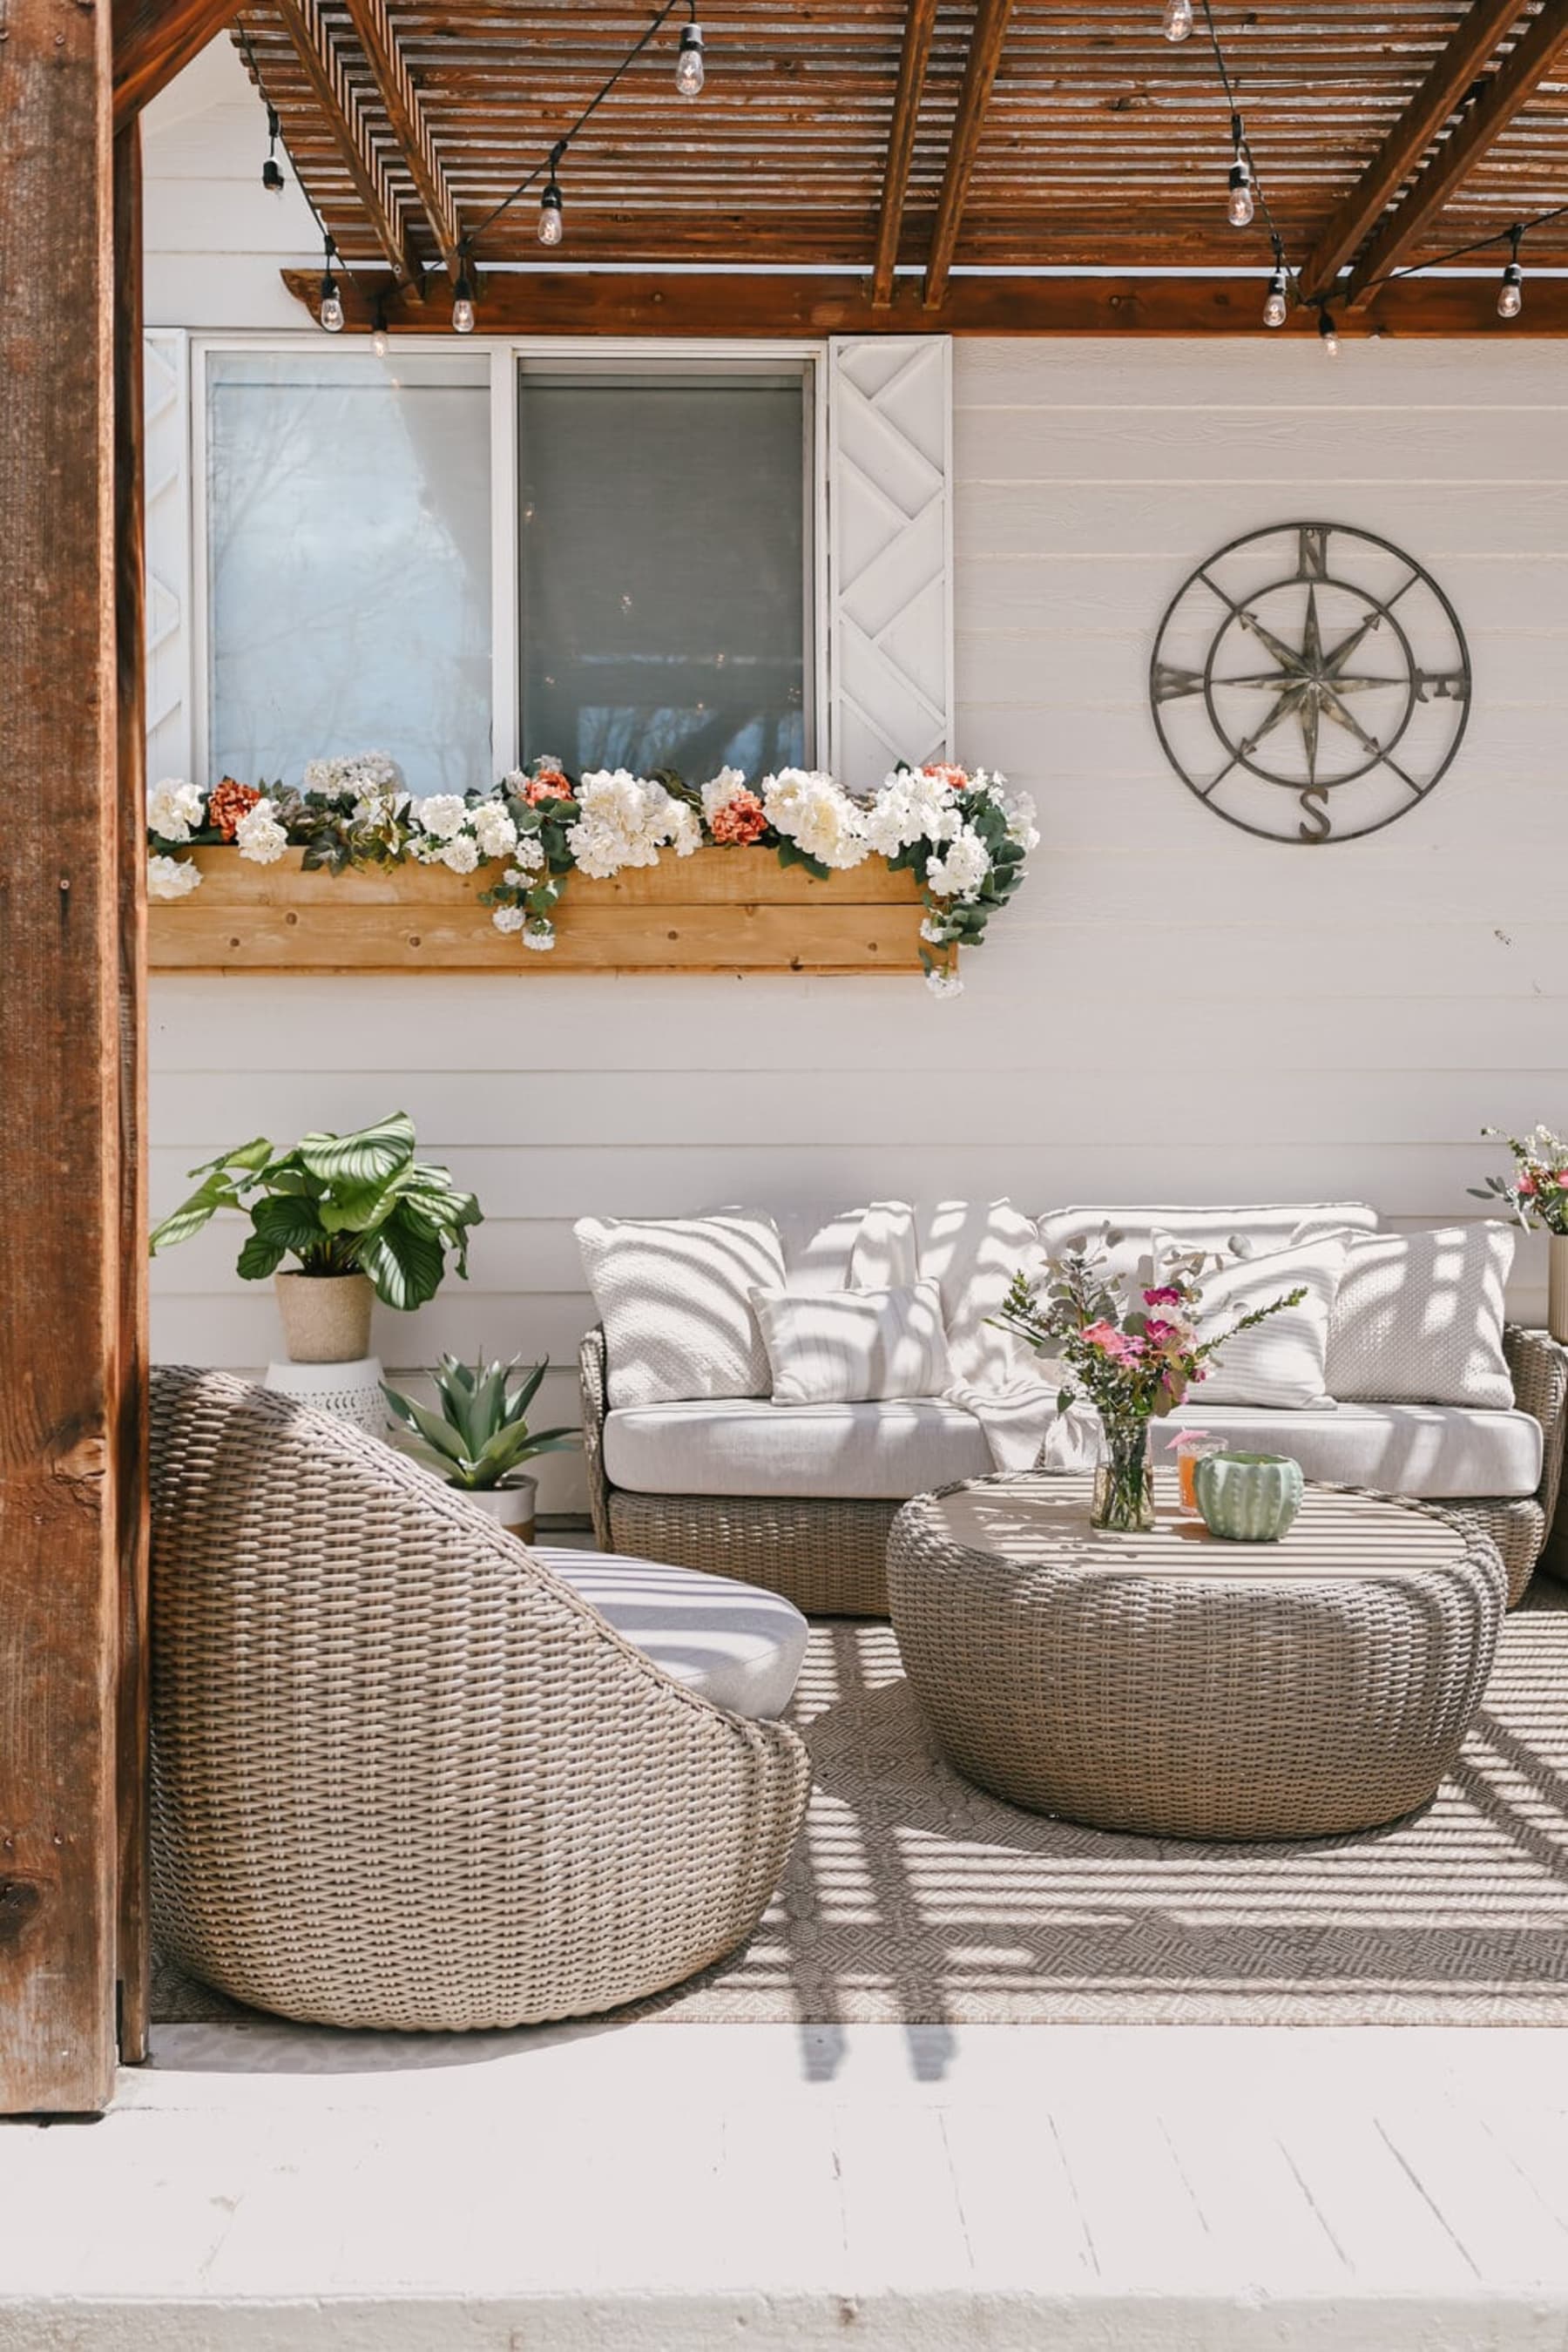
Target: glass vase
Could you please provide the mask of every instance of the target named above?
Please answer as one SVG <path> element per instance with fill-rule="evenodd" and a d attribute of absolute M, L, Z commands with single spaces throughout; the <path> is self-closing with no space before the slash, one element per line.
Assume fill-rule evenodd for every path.
<path fill-rule="evenodd" d="M 1093 1528 L 1123 1534 L 1152 1528 L 1155 1522 L 1152 1474 L 1149 1459 L 1147 1419 L 1140 1418 L 1103 1423 L 1102 1458 L 1095 1472 L 1091 1522 Z"/>

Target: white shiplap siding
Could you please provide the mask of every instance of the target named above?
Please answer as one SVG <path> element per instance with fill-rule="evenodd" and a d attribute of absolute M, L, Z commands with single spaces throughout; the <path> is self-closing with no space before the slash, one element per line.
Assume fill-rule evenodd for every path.
<path fill-rule="evenodd" d="M 159 980 L 153 992 L 153 1202 L 166 1209 L 190 1164 L 242 1136 L 351 1125 L 397 1104 L 487 1206 L 472 1274 L 415 1319 L 380 1317 L 375 1340 L 390 1365 L 407 1368 L 445 1346 L 552 1353 L 552 1414 L 573 1404 L 572 1353 L 588 1316 L 569 1227 L 576 1213 L 663 1213 L 730 1201 L 830 1207 L 869 1195 L 1007 1192 L 1028 1206 L 1088 1195 L 1206 1200 L 1364 1194 L 1387 1216 L 1417 1223 L 1479 1213 L 1465 1189 L 1491 1160 L 1479 1128 L 1568 1116 L 1563 1037 L 1568 977 L 1564 700 L 1568 662 L 1568 395 L 1553 348 L 1527 342 L 1345 346 L 1342 359 L 1260 336 L 1219 345 L 960 341 L 954 349 L 953 605 L 959 755 L 1001 766 L 1037 794 L 1045 839 L 1027 890 L 967 966 L 967 994 L 942 1006 L 912 981 L 588 977 Z M 1165 603 L 1197 560 L 1244 530 L 1319 515 L 1385 534 L 1429 565 L 1458 609 L 1475 660 L 1476 706 L 1459 760 L 1429 802 L 1380 836 L 1316 854 L 1252 841 L 1203 810 L 1163 761 L 1146 705 L 1148 647 Z M 277 220 L 254 182 L 265 141 L 236 164 L 237 111 L 217 136 L 199 111 L 157 133 L 149 149 L 157 317 L 173 325 L 278 325 Z M 233 1279 L 231 1235 L 212 1234 L 154 1268 L 156 1352 L 253 1367 L 276 1343 L 269 1297 Z M 547 1509 L 578 1499 L 576 1465 L 543 1465 Z M 1544 1267 L 1531 1244 L 1515 1299 L 1539 1308 Z M 218 234 L 256 247 L 244 272 L 211 250 Z M 207 173 L 231 181 L 222 205 L 195 217 Z"/>

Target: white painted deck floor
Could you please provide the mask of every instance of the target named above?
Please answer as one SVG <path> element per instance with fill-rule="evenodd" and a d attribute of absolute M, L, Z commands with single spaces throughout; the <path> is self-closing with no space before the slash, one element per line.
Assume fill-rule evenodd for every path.
<path fill-rule="evenodd" d="M 833 2344 L 891 2352 L 1166 2352 L 1494 2351 L 1568 2347 L 1568 2036 L 1545 2029 L 682 2026 L 652 2023 L 428 2041 L 228 2025 L 161 2028 L 153 2067 L 124 2074 L 115 2110 L 100 2122 L 0 2126 L 0 2346 L 5 2351 L 442 2352 L 763 2352 Z"/>

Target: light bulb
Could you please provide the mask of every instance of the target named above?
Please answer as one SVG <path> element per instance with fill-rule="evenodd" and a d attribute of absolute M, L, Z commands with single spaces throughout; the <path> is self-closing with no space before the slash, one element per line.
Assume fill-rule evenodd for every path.
<path fill-rule="evenodd" d="M 1288 314 L 1288 297 L 1285 278 L 1282 271 L 1277 269 L 1270 278 L 1263 312 L 1263 321 L 1267 327 L 1273 329 L 1284 326 Z"/>
<path fill-rule="evenodd" d="M 1232 226 L 1246 227 L 1252 222 L 1255 209 L 1253 193 L 1248 173 L 1245 163 L 1238 159 L 1230 171 L 1227 215 Z"/>
<path fill-rule="evenodd" d="M 1165 0 L 1162 28 L 1167 40 L 1174 44 L 1182 42 L 1189 37 L 1194 28 L 1194 14 L 1192 0 Z"/>
<path fill-rule="evenodd" d="M 1522 308 L 1522 273 L 1517 262 L 1510 261 L 1505 269 L 1497 299 L 1497 313 L 1501 318 L 1507 320 L 1518 317 Z"/>
<path fill-rule="evenodd" d="M 387 354 L 389 341 L 385 327 L 378 322 L 374 331 L 371 341 L 373 352 L 379 359 L 384 359 Z"/>
<path fill-rule="evenodd" d="M 1320 314 L 1319 332 L 1323 351 L 1330 359 L 1337 359 L 1341 348 L 1338 334 L 1331 314 L 1325 310 Z"/>
<path fill-rule="evenodd" d="M 694 98 L 700 94 L 704 86 L 703 36 L 700 26 L 693 20 L 683 27 L 680 37 L 675 79 L 678 93 L 684 98 Z"/>
<path fill-rule="evenodd" d="M 336 289 L 335 281 L 330 276 L 322 280 L 319 323 L 324 331 L 334 334 L 342 331 L 345 320 L 342 302 Z"/>
<path fill-rule="evenodd" d="M 563 210 L 562 194 L 557 183 L 552 176 L 542 194 L 537 231 L 539 242 L 547 248 L 558 247 L 563 242 Z"/>
<path fill-rule="evenodd" d="M 460 272 L 455 286 L 451 322 L 453 332 L 463 335 L 470 334 L 475 331 L 476 315 L 472 287 L 465 268 Z"/>
<path fill-rule="evenodd" d="M 274 157 L 270 154 L 264 163 L 261 175 L 263 187 L 268 193 L 276 196 L 284 191 L 285 182 L 283 172 Z"/>

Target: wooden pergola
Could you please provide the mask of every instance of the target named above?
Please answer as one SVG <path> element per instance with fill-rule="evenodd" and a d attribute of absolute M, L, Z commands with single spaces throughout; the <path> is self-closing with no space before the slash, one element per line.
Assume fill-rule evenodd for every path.
<path fill-rule="evenodd" d="M 260 0 L 238 17 L 226 0 L 55 1 L 5 0 L 0 45 L 0 356 L 7 395 L 0 477 L 9 656 L 0 674 L 8 842 L 0 885 L 0 1156 L 11 1203 L 0 1251 L 0 2111 L 95 2111 L 109 2101 L 116 2060 L 143 2056 L 147 2036 L 144 976 L 139 111 L 216 34 L 235 23 L 304 185 L 348 264 L 349 327 L 440 331 L 464 259 L 479 277 L 482 327 L 498 331 L 1256 333 L 1271 247 L 1262 223 L 1236 232 L 1223 217 L 1230 118 L 1203 29 L 1177 48 L 1161 37 L 1157 0 L 710 0 L 708 90 L 688 106 L 672 90 L 673 31 L 629 70 L 563 163 L 569 239 L 562 267 L 539 269 L 531 202 L 485 218 L 575 117 L 649 19 L 634 0 Z M 1301 294 L 1289 332 L 1327 296 L 1350 329 L 1434 335 L 1568 331 L 1568 279 L 1532 280 L 1521 319 L 1498 320 L 1494 274 L 1388 277 L 1568 198 L 1568 0 L 1413 0 L 1404 6 L 1217 0 L 1215 11 L 1251 142 Z M 1568 218 L 1531 230 L 1525 259 L 1551 269 L 1568 262 Z"/>

